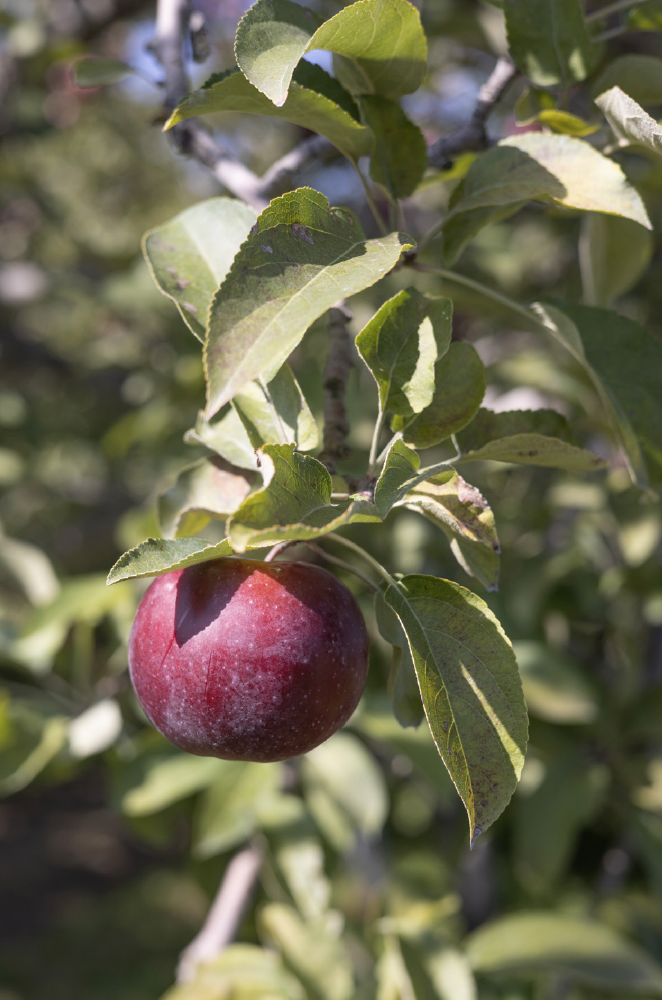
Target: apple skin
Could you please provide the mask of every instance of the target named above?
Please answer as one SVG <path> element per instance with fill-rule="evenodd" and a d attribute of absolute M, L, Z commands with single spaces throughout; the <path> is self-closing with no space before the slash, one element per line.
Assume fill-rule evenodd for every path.
<path fill-rule="evenodd" d="M 169 741 L 189 753 L 227 759 L 265 762 L 288 759 L 303 754 L 325 741 L 349 719 L 360 699 L 366 680 L 369 643 L 363 616 L 351 592 L 327 570 L 306 563 L 269 563 L 230 557 L 204 563 L 158 577 L 147 590 L 139 606 L 129 638 L 130 675 L 138 698 L 150 721 Z"/>

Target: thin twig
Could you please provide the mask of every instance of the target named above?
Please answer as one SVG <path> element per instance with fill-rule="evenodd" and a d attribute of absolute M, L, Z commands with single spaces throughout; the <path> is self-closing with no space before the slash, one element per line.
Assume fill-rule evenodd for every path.
<path fill-rule="evenodd" d="M 616 1 L 599 9 L 586 14 L 585 19 L 586 23 L 590 23 L 602 20 L 614 14 L 631 9 L 644 3 L 648 0 L 614 0 Z"/>
<path fill-rule="evenodd" d="M 346 458 L 349 453 L 346 439 L 350 429 L 345 406 L 345 396 L 350 371 L 353 364 L 353 342 L 348 330 L 348 325 L 351 315 L 341 302 L 329 310 L 329 344 L 328 355 L 323 378 L 324 400 L 324 426 L 323 449 L 319 459 L 333 475 L 336 470 L 337 462 Z"/>
<path fill-rule="evenodd" d="M 487 120 L 492 111 L 518 73 L 517 68 L 509 57 L 500 57 L 489 78 L 480 89 L 472 116 L 466 124 L 449 135 L 440 139 L 429 148 L 428 161 L 431 166 L 443 169 L 448 168 L 456 156 L 463 152 L 484 150 L 489 144 L 486 128 Z"/>
<path fill-rule="evenodd" d="M 331 564 L 339 567 L 361 579 L 371 590 L 378 591 L 380 588 L 368 576 L 358 569 L 345 561 L 337 558 L 328 553 L 320 546 L 312 542 L 307 542 L 308 545 L 311 550 Z"/>
<path fill-rule="evenodd" d="M 229 864 L 203 926 L 199 933 L 181 954 L 177 970 L 177 982 L 188 982 L 194 978 L 196 968 L 199 963 L 211 960 L 231 942 L 236 932 L 256 882 L 262 861 L 261 853 L 256 846 L 250 846 L 236 855 Z"/>

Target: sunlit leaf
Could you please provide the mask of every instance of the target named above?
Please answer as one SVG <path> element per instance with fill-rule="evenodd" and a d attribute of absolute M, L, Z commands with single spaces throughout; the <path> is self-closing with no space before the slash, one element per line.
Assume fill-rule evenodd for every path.
<path fill-rule="evenodd" d="M 400 233 L 366 241 L 354 216 L 346 210 L 332 209 L 323 195 L 308 188 L 302 188 L 275 199 L 259 218 L 256 227 L 237 254 L 232 268 L 212 303 L 205 354 L 208 389 L 207 417 L 211 417 L 249 382 L 258 376 L 270 380 L 302 338 L 309 325 L 339 300 L 370 286 L 393 267 L 403 250 L 411 246 Z"/>
<path fill-rule="evenodd" d="M 358 94 L 376 94 L 393 99 L 416 90 L 422 81 L 426 68 L 427 46 L 418 11 L 408 0 L 363 0 L 345 7 L 320 27 L 317 14 L 287 0 L 258 0 L 247 12 L 239 23 L 235 43 L 237 62 L 248 80 L 277 106 L 285 104 L 294 68 L 305 53 L 317 49 L 327 49 L 340 58 L 334 67 L 336 76 L 347 89 Z"/>
<path fill-rule="evenodd" d="M 327 75 L 318 66 L 311 70 L 297 71 L 284 103 L 276 105 L 247 80 L 243 73 L 238 70 L 212 76 L 202 89 L 195 91 L 181 101 L 166 124 L 167 128 L 191 117 L 215 113 L 233 112 L 262 115 L 283 119 L 324 136 L 346 156 L 354 161 L 370 151 L 373 134 L 349 110 L 323 92 L 319 92 L 314 85 L 320 86 L 319 74 Z M 323 88 L 333 94 L 333 89 L 327 85 Z"/>
<path fill-rule="evenodd" d="M 202 539 L 194 538 L 182 538 L 171 540 L 149 538 L 124 554 L 110 570 L 107 580 L 108 585 L 127 579 L 154 576 L 232 554 L 232 549 L 227 539 L 215 544 L 211 544 Z"/>
<path fill-rule="evenodd" d="M 498 972 L 518 973 L 530 971 L 556 971 L 572 978 L 618 994 L 641 993 L 656 996 L 662 995 L 662 970 L 644 951 L 621 936 L 609 926 L 569 914 L 528 911 L 498 918 L 473 932 L 466 941 L 467 954 L 475 971 L 487 974 Z"/>
<path fill-rule="evenodd" d="M 159 812 L 176 802 L 190 796 L 213 783 L 224 770 L 227 763 L 211 757 L 200 757 L 182 753 L 165 752 L 157 755 L 144 755 L 128 768 L 122 778 L 123 782 L 131 785 L 124 790 L 121 801 L 122 812 L 130 816 L 143 816 Z"/>
<path fill-rule="evenodd" d="M 616 85 L 595 99 L 595 103 L 603 111 L 616 138 L 619 146 L 639 146 L 658 157 L 662 156 L 662 127 L 650 116 L 630 97 Z"/>
<path fill-rule="evenodd" d="M 332 481 L 328 471 L 317 459 L 297 453 L 293 445 L 265 445 L 261 452 L 261 470 L 265 480 L 265 487 L 248 497 L 228 522 L 229 539 L 235 551 L 240 552 L 286 540 L 303 540 L 315 538 L 352 522 L 376 522 L 381 520 L 375 506 L 367 500 L 358 496 L 336 504 L 331 504 Z"/>
<path fill-rule="evenodd" d="M 256 829 L 260 809 L 264 806 L 269 806 L 278 795 L 282 776 L 282 765 L 271 763 L 257 763 L 249 761 L 216 761 L 224 766 L 217 771 L 214 783 L 210 783 L 196 810 L 193 826 L 193 852 L 199 858 L 207 858 L 230 849 L 245 840 Z"/>
<path fill-rule="evenodd" d="M 260 825 L 268 840 L 274 861 L 302 915 L 313 919 L 328 908 L 331 886 L 324 873 L 324 852 L 315 828 L 302 800 L 297 796 L 283 794 L 260 809 Z"/>
<path fill-rule="evenodd" d="M 439 751 L 467 810 L 472 841 L 493 823 L 506 806 L 516 786 L 523 765 L 527 736 L 527 716 L 517 666 L 511 645 L 493 614 L 479 597 L 457 584 L 427 576 L 411 575 L 386 591 L 385 599 L 399 617 L 407 636 L 418 677 L 428 722 Z"/>
<path fill-rule="evenodd" d="M 434 391 L 434 366 L 437 360 L 444 355 L 450 345 L 452 306 L 450 299 L 430 299 L 410 286 L 386 301 L 355 339 L 357 348 L 378 384 L 382 412 L 390 412 L 407 417 L 420 412 L 432 402 Z"/>
<path fill-rule="evenodd" d="M 286 963 L 303 983 L 307 996 L 327 1000 L 351 1000 L 355 996 L 354 979 L 350 960 L 339 934 L 340 922 L 333 918 L 336 914 L 329 914 L 313 919 L 303 920 L 293 908 L 277 903 L 269 903 L 260 912 L 260 924 L 269 939 L 274 942 Z"/>
<path fill-rule="evenodd" d="M 149 231 L 143 238 L 143 251 L 155 281 L 163 293 L 175 302 L 185 322 L 198 339 L 204 342 L 207 316 L 211 299 L 229 270 L 235 255 L 256 219 L 256 213 L 251 207 L 236 199 L 217 197 L 199 203 L 181 213 L 168 222 Z"/>
<path fill-rule="evenodd" d="M 316 424 L 298 383 L 289 366 L 285 363 L 265 387 L 258 382 L 250 383 L 234 397 L 233 404 L 243 424 L 254 450 L 266 443 L 294 443 L 300 451 L 308 451 L 318 446 L 318 434 Z"/>
<path fill-rule="evenodd" d="M 521 71 L 537 85 L 545 87 L 560 84 L 566 87 L 585 78 L 590 71 L 594 62 L 593 48 L 587 29 L 580 0 L 510 0 L 504 6 L 510 53 Z"/>
<path fill-rule="evenodd" d="M 233 943 L 226 946 L 210 961 L 196 963 L 190 981 L 180 982 L 165 993 L 160 1000 L 215 1000 L 228 997 L 238 1000 L 298 1000 L 304 1000 L 304 993 L 300 982 L 283 967 L 282 959 L 274 952 L 252 944 Z"/>

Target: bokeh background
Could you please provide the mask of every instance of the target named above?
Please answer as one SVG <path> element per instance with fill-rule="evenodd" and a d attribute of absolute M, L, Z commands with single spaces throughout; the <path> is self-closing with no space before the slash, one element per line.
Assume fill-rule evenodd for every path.
<path fill-rule="evenodd" d="M 240 932 L 243 942 L 269 941 L 259 915 L 264 901 L 291 901 L 298 871 L 303 914 L 321 897 L 344 917 L 348 946 L 312 998 L 372 997 L 375 956 L 395 949 L 416 982 L 414 997 L 446 997 L 421 958 L 503 913 L 534 909 L 598 915 L 662 963 L 662 581 L 660 506 L 633 487 L 608 437 L 599 403 L 572 359 L 465 292 L 455 297 L 454 336 L 474 343 L 489 370 L 486 404 L 498 409 L 551 406 L 568 415 L 580 438 L 611 459 L 611 471 L 582 479 L 546 470 L 477 464 L 465 473 L 494 507 L 503 554 L 500 592 L 485 596 L 516 646 L 531 716 L 531 748 L 520 789 L 507 812 L 470 854 L 464 814 L 427 732 L 398 727 L 383 695 L 390 656 L 375 632 L 368 690 L 360 713 L 330 749 L 285 773 L 290 791 L 306 806 L 297 834 L 267 804 L 280 775 L 272 769 L 236 775 L 173 751 L 144 721 L 127 680 L 126 639 L 144 581 L 105 588 L 105 574 L 121 552 L 158 531 L 154 500 L 200 452 L 183 442 L 205 395 L 199 346 L 150 277 L 139 249 L 143 232 L 220 189 L 201 167 L 174 154 L 158 126 L 160 69 L 148 50 L 155 18 L 152 4 L 120 0 L 1 0 L 0 16 L 0 638 L 0 1000 L 152 1000 L 171 986 L 179 952 L 198 931 L 228 861 L 251 834 L 265 840 L 268 858 Z M 602 226 L 614 256 L 598 298 L 661 335 L 660 250 L 633 224 L 534 206 L 479 233 L 458 268 L 521 302 L 551 295 L 587 300 L 585 248 L 590 226 Z M 404 102 L 430 142 L 465 122 L 505 40 L 499 7 L 476 0 L 436 0 L 421 9 L 430 44 L 430 74 L 423 89 Z M 351 533 L 393 570 L 442 575 L 471 586 L 435 527 L 405 510 L 391 517 L 388 531 Z M 226 147 L 259 174 L 300 140 L 302 131 L 279 121 L 230 114 L 216 121 Z M 580 988 L 560 974 L 481 978 L 479 997 L 518 1000 L 607 996 L 608 983 Z M 212 56 L 189 67 L 195 83 L 232 64 L 232 41 L 244 0 L 199 3 L 207 20 Z M 355 367 L 348 395 L 353 452 L 344 471 L 364 468 L 377 408 L 371 377 Z M 354 208 L 373 236 L 357 176 L 340 159 L 309 166 L 299 180 Z M 71 62 L 87 52 L 127 60 L 140 72 L 111 87 L 82 91 L 72 84 Z M 317 323 L 295 354 L 292 364 L 314 411 L 320 415 L 326 329 Z M 646 158 L 622 152 L 618 160 L 642 194 L 656 230 L 662 221 L 662 168 Z M 444 206 L 458 174 L 433 178 L 405 207 L 407 226 L 420 234 Z M 353 333 L 406 281 L 395 275 L 353 301 Z M 603 56 L 659 53 L 660 33 L 638 29 L 613 38 Z M 518 83 L 489 122 L 494 137 L 514 130 Z M 571 110 L 592 117 L 589 85 L 570 95 Z M 374 620 L 369 596 L 348 576 L 370 623 Z M 343 5 L 320 0 L 312 5 L 326 18 Z M 436 279 L 417 277 L 419 288 L 440 294 Z"/>

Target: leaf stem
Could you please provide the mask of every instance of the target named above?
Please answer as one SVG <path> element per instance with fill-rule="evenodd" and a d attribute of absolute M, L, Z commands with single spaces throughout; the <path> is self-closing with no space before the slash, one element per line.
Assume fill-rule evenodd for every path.
<path fill-rule="evenodd" d="M 493 301 L 524 318 L 528 324 L 549 333 L 549 329 L 529 308 L 465 275 L 439 267 L 415 263 L 409 266 L 416 271 L 435 274 L 444 280 L 466 287 Z"/>
<path fill-rule="evenodd" d="M 360 169 L 356 161 L 352 161 L 354 166 L 363 186 L 367 202 L 374 217 L 381 234 L 385 236 L 388 232 L 387 227 L 377 207 L 370 185 Z"/>
<path fill-rule="evenodd" d="M 381 464 L 385 459 L 392 446 L 396 441 L 401 439 L 403 435 L 402 431 L 398 431 L 391 437 L 382 451 L 377 458 L 376 463 L 377 466 Z"/>
<path fill-rule="evenodd" d="M 357 554 L 366 560 L 387 583 L 392 586 L 397 586 L 396 582 L 382 565 L 378 561 L 359 545 L 342 536 L 332 533 L 330 533 L 323 537 L 334 541 L 344 546 Z"/>
<path fill-rule="evenodd" d="M 647 0 L 614 0 L 616 1 L 604 7 L 586 14 L 585 19 L 586 23 L 592 23 L 601 20 L 619 12 L 628 10 L 643 3 L 647 2 Z"/>
<path fill-rule="evenodd" d="M 377 592 L 381 589 L 377 585 L 377 584 L 361 571 L 345 561 L 333 556 L 328 553 L 320 546 L 312 542 L 307 542 L 310 549 L 330 563 L 337 566 L 354 575 L 365 583 L 368 587 Z"/>
<path fill-rule="evenodd" d="M 385 414 L 382 408 L 381 398 L 379 404 L 379 410 L 374 429 L 369 456 L 367 473 L 368 477 L 373 476 L 377 462 L 377 452 L 379 440 L 384 423 Z"/>

